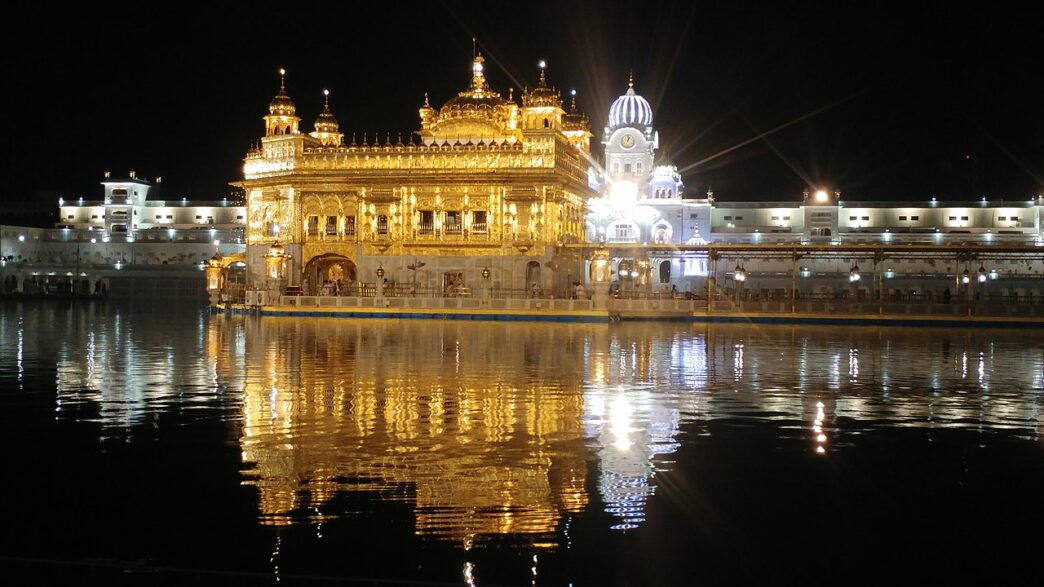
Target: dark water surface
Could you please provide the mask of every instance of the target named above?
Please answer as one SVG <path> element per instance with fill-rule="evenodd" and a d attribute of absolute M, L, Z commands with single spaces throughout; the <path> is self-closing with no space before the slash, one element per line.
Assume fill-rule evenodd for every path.
<path fill-rule="evenodd" d="M 3 450 L 2 572 L 20 585 L 41 578 L 63 584 L 93 573 L 114 584 L 299 584 L 301 576 L 426 580 L 461 585 L 745 584 L 754 582 L 823 584 L 884 581 L 1040 582 L 1044 524 L 1044 341 L 1036 331 L 667 324 L 578 325 L 272 318 L 211 316 L 195 307 L 9 304 L 0 307 L 0 428 Z"/>

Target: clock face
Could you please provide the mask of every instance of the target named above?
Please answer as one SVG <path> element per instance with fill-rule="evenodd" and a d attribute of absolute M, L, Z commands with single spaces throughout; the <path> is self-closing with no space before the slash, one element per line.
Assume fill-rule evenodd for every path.
<path fill-rule="evenodd" d="M 634 136 L 630 134 L 625 134 L 621 139 L 621 146 L 625 148 L 631 148 L 634 146 L 635 142 Z"/>

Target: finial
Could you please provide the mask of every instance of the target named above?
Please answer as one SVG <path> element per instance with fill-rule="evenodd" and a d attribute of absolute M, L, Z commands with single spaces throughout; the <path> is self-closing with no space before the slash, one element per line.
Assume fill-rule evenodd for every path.
<path fill-rule="evenodd" d="M 513 101 L 513 87 L 509 87 L 509 101 Z"/>
<path fill-rule="evenodd" d="M 325 101 L 325 106 L 326 110 L 329 110 L 329 98 L 330 92 L 328 89 L 324 89 L 323 92 L 324 97 Z"/>
<path fill-rule="evenodd" d="M 571 112 L 576 112 L 576 95 L 577 93 L 575 89 L 572 89 L 570 93 L 572 98 L 571 103 Z"/>
<path fill-rule="evenodd" d="M 629 78 L 628 85 L 630 89 L 633 89 L 634 85 L 634 79 L 633 72 L 632 70 L 629 74 Z"/>
<path fill-rule="evenodd" d="M 286 71 L 283 67 L 279 69 L 280 79 L 280 89 L 281 91 L 285 91 L 285 77 Z"/>
<path fill-rule="evenodd" d="M 545 72 L 546 68 L 546 63 L 544 60 L 540 60 L 538 64 L 540 71 L 539 83 L 540 87 L 546 87 L 546 76 Z"/>
<path fill-rule="evenodd" d="M 390 145 L 390 132 L 387 132 L 386 135 L 386 140 L 385 145 Z"/>
<path fill-rule="evenodd" d="M 362 145 L 366 146 L 367 144 L 367 134 L 368 133 L 364 132 L 364 136 L 363 138 Z"/>
<path fill-rule="evenodd" d="M 425 92 L 424 95 L 424 107 L 428 107 L 430 108 L 429 98 L 427 92 Z"/>
<path fill-rule="evenodd" d="M 472 37 L 473 45 L 473 60 L 474 60 L 477 54 L 476 47 L 477 49 L 477 40 L 475 36 Z"/>
<path fill-rule="evenodd" d="M 352 146 L 356 146 L 357 145 L 356 138 L 356 133 L 353 132 L 352 136 L 352 140 L 351 144 Z"/>

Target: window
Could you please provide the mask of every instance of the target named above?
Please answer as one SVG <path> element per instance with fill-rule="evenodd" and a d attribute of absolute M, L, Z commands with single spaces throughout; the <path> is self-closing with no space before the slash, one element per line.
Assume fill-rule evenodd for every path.
<path fill-rule="evenodd" d="M 772 216 L 771 219 L 773 221 L 777 221 L 779 220 L 779 216 Z"/>
<path fill-rule="evenodd" d="M 786 221 L 790 221 L 791 219 L 791 217 L 789 216 L 783 216 L 783 220 Z"/>
<path fill-rule="evenodd" d="M 388 227 L 387 216 L 382 214 L 377 216 L 377 233 L 385 236 L 388 232 Z"/>
<path fill-rule="evenodd" d="M 736 216 L 734 220 L 741 221 L 745 218 L 742 216 Z"/>
<path fill-rule="evenodd" d="M 1004 216 L 1001 216 L 997 219 L 1000 221 L 1005 221 L 1008 219 Z"/>
<path fill-rule="evenodd" d="M 968 220 L 968 216 L 961 216 L 961 220 L 963 221 L 967 221 Z"/>
<path fill-rule="evenodd" d="M 1011 216 L 1009 220 L 1013 222 L 1018 222 L 1019 220 L 1018 216 Z"/>
<path fill-rule="evenodd" d="M 642 172 L 642 163 L 638 161 L 635 165 L 635 173 L 637 174 L 641 174 Z"/>
<path fill-rule="evenodd" d="M 868 221 L 870 220 L 869 216 L 862 216 L 862 220 L 864 221 Z"/>
<path fill-rule="evenodd" d="M 631 225 L 627 224 L 616 224 L 615 227 L 615 238 L 620 239 L 627 239 L 632 238 L 632 229 Z"/>
<path fill-rule="evenodd" d="M 92 215 L 91 218 L 95 220 L 98 219 L 98 215 Z"/>
<path fill-rule="evenodd" d="M 849 221 L 853 221 L 857 220 L 857 217 L 855 216 L 850 216 L 849 219 Z"/>
<path fill-rule="evenodd" d="M 244 216 L 242 215 L 237 215 L 236 218 L 237 221 L 242 221 L 244 218 Z"/>
<path fill-rule="evenodd" d="M 690 213 L 690 219 L 697 219 L 698 217 L 698 213 Z"/>
<path fill-rule="evenodd" d="M 325 234 L 328 236 L 333 236 L 337 235 L 337 216 L 330 215 L 326 219 Z"/>
<path fill-rule="evenodd" d="M 624 166 L 624 173 L 627 174 L 631 174 L 632 172 L 632 167 L 631 163 L 625 163 Z"/>
<path fill-rule="evenodd" d="M 899 221 L 907 221 L 907 216 L 901 216 L 903 215 L 899 216 Z"/>
<path fill-rule="evenodd" d="M 724 220 L 729 221 L 733 219 L 734 218 L 730 215 L 725 215 L 724 218 Z"/>
<path fill-rule="evenodd" d="M 458 211 L 446 211 L 446 234 L 461 234 L 461 213 Z"/>
<path fill-rule="evenodd" d="M 919 216 L 915 215 L 914 215 L 910 217 L 911 221 L 919 221 Z"/>
<path fill-rule="evenodd" d="M 949 221 L 956 221 L 957 219 L 957 217 L 955 216 L 949 216 Z"/>
<path fill-rule="evenodd" d="M 432 210 L 421 210 L 419 213 L 419 234 L 432 234 L 433 230 L 433 222 L 434 214 Z"/>
<path fill-rule="evenodd" d="M 195 218 L 197 220 L 201 220 L 202 218 L 202 216 L 200 215 L 196 215 Z"/>
<path fill-rule="evenodd" d="M 126 189 L 121 188 L 117 188 L 112 190 L 112 195 L 117 196 L 126 196 L 128 192 L 127 191 Z"/>
<path fill-rule="evenodd" d="M 306 231 L 307 236 L 318 236 L 318 215 L 313 215 L 308 217 Z"/>
<path fill-rule="evenodd" d="M 69 215 L 68 214 L 67 219 L 73 219 L 74 217 L 74 215 Z"/>
<path fill-rule="evenodd" d="M 485 233 L 488 231 L 487 224 L 487 211 L 472 211 L 472 232 L 477 233 Z"/>
<path fill-rule="evenodd" d="M 614 161 L 612 166 L 612 170 L 614 174 L 618 173 L 619 171 L 619 163 L 618 161 Z"/>
<path fill-rule="evenodd" d="M 356 219 L 353 215 L 345 218 L 345 235 L 355 235 L 356 229 Z"/>

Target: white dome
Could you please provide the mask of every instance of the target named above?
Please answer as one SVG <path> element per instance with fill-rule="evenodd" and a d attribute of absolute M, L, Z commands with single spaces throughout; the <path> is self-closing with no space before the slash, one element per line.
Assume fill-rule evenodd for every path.
<path fill-rule="evenodd" d="M 641 96 L 636 94 L 632 85 L 626 93 L 615 100 L 612 105 L 609 112 L 609 126 L 613 129 L 627 126 L 638 127 L 650 126 L 652 122 L 652 109 L 648 101 Z"/>

